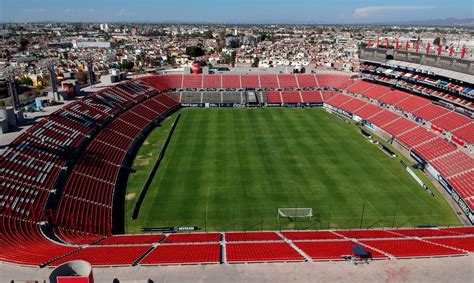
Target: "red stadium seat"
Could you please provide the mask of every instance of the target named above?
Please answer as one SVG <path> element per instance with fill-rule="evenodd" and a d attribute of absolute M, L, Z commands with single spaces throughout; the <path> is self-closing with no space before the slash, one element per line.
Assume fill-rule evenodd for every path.
<path fill-rule="evenodd" d="M 277 233 L 273 232 L 227 232 L 229 233 L 225 233 L 225 238 L 227 242 L 236 242 L 257 241 L 282 241 L 282 240 L 278 235 Z"/>
<path fill-rule="evenodd" d="M 140 261 L 140 265 L 174 264 L 207 263 L 219 263 L 221 259 L 220 253 L 221 251 L 219 244 L 193 244 L 191 245 L 159 245 Z"/>
<path fill-rule="evenodd" d="M 302 261 L 305 259 L 299 253 L 286 243 L 242 243 L 226 244 L 226 254 L 227 262 L 233 263 L 240 262 L 260 262 L 283 261 Z"/>
<path fill-rule="evenodd" d="M 349 255 L 353 255 L 352 247 L 359 244 L 352 241 L 342 240 L 344 241 L 334 241 L 300 242 L 296 242 L 295 245 L 314 260 L 342 260 L 342 256 Z M 370 248 L 366 248 L 366 251 L 371 254 L 371 258 L 386 258 L 388 257 Z"/>
<path fill-rule="evenodd" d="M 194 243 L 215 242 L 219 242 L 221 239 L 221 234 L 219 233 L 202 233 L 198 234 L 172 234 L 166 237 L 163 243 Z"/>

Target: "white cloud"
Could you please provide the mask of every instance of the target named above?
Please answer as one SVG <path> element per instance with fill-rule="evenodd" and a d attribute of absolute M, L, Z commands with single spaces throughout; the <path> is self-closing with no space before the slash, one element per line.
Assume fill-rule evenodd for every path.
<path fill-rule="evenodd" d="M 353 17 L 359 19 L 373 17 L 379 17 L 383 16 L 387 14 L 400 13 L 409 12 L 422 11 L 426 9 L 431 9 L 436 8 L 433 6 L 371 6 L 367 7 L 356 8 L 353 13 Z"/>
<path fill-rule="evenodd" d="M 118 12 L 118 16 L 122 16 L 120 17 L 127 16 L 128 15 L 128 11 L 126 9 L 122 9 Z"/>

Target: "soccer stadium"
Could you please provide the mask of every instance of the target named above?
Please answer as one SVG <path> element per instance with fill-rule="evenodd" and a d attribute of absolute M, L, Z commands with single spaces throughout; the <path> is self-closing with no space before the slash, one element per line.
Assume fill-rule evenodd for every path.
<path fill-rule="evenodd" d="M 146 75 L 102 89 L 78 99 L 39 121 L 9 144 L 1 156 L 1 261 L 6 264 L 34 267 L 38 270 L 49 270 L 82 260 L 94 267 L 129 267 L 132 273 L 164 266 L 238 266 L 247 263 L 324 266 L 337 261 L 366 262 L 388 262 L 416 258 L 431 258 L 435 260 L 472 258 L 474 251 L 474 120 L 474 61 L 391 49 L 361 48 L 361 71 L 356 74 L 323 71 L 301 74 L 263 72 L 259 69 L 221 74 L 182 73 Z M 77 274 L 80 267 L 69 265 Z"/>

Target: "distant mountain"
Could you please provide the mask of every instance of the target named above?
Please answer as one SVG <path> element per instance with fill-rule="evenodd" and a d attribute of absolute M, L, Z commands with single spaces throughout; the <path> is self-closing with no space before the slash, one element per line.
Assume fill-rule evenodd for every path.
<path fill-rule="evenodd" d="M 415 21 L 394 22 L 390 23 L 390 24 L 414 25 L 419 26 L 444 26 L 442 27 L 451 26 L 452 26 L 474 27 L 474 18 L 459 19 L 455 18 L 448 18 L 444 19 L 435 19 L 431 20 Z M 389 24 L 389 23 L 380 23 L 383 24 Z"/>

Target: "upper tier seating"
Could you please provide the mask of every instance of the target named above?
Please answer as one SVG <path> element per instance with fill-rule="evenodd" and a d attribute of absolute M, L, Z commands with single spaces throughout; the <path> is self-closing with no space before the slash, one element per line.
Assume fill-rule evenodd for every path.
<path fill-rule="evenodd" d="M 242 88 L 260 88 L 259 77 L 258 75 L 241 75 L 241 78 Z"/>
<path fill-rule="evenodd" d="M 186 89 L 189 88 L 193 89 L 198 88 L 196 89 L 203 88 L 203 76 L 201 75 L 184 75 L 183 81 L 183 85 L 182 87 Z"/>
<path fill-rule="evenodd" d="M 292 74 L 279 74 L 278 77 L 280 88 L 295 88 L 299 87 L 296 77 L 296 75 Z"/>
<path fill-rule="evenodd" d="M 238 88 L 236 89 L 242 88 L 241 83 L 240 76 L 238 75 L 222 75 L 222 87 L 225 88 Z"/>
<path fill-rule="evenodd" d="M 296 76 L 298 82 L 298 86 L 301 88 L 310 87 L 318 87 L 318 86 L 315 75 L 313 74 L 301 74 Z"/>
<path fill-rule="evenodd" d="M 205 75 L 207 76 L 203 76 L 203 88 L 213 88 L 218 89 L 222 88 L 222 76 L 218 75 Z"/>
<path fill-rule="evenodd" d="M 271 88 L 275 89 L 280 88 L 280 87 L 277 75 L 271 74 L 261 74 L 260 76 L 259 74 L 260 82 L 260 86 L 263 88 Z"/>
<path fill-rule="evenodd" d="M 354 83 L 350 78 L 349 76 L 336 74 L 316 74 L 316 77 L 319 87 L 326 88 L 331 88 L 344 89 L 351 85 L 353 83 Z"/>

